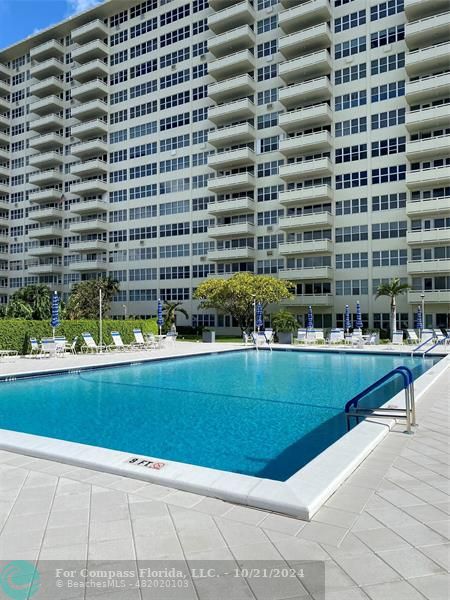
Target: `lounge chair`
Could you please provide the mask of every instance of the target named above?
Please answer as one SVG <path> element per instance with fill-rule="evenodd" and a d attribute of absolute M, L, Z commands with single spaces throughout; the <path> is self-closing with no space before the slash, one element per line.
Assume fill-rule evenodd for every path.
<path fill-rule="evenodd" d="M 91 353 L 89 352 L 96 353 L 108 350 L 106 346 L 102 344 L 101 346 L 96 343 L 92 336 L 89 332 L 83 332 L 82 336 L 84 344 L 81 348 L 82 352 L 87 353 Z"/>
<path fill-rule="evenodd" d="M 251 334 L 252 339 L 254 344 L 257 348 L 261 346 L 270 345 L 267 340 L 265 335 L 264 332 L 255 332 Z"/>
<path fill-rule="evenodd" d="M 415 330 L 413 329 L 407 329 L 407 343 L 415 344 L 419 344 L 420 341 L 418 336 L 417 335 Z"/>
<path fill-rule="evenodd" d="M 165 345 L 173 345 L 176 341 L 178 335 L 177 332 L 169 331 L 166 335 L 164 341 Z"/>
<path fill-rule="evenodd" d="M 66 342 L 64 350 L 65 353 L 75 355 L 76 353 L 76 347 L 78 339 L 78 336 L 75 336 L 71 343 L 67 342 Z"/>
<path fill-rule="evenodd" d="M 153 335 L 153 340 L 145 340 L 143 335 L 142 330 L 137 328 L 138 329 L 133 329 L 133 332 L 135 340 L 132 346 L 134 349 L 138 349 L 147 350 L 156 347 L 156 342 Z"/>
<path fill-rule="evenodd" d="M 377 343 L 377 334 L 375 333 L 371 333 L 368 339 L 364 342 L 366 346 L 367 345 L 376 345 Z"/>
<path fill-rule="evenodd" d="M 54 338 L 43 338 L 41 341 L 41 345 L 42 353 L 47 356 L 49 357 L 51 356 L 56 357 L 57 355 L 57 349 L 58 347 L 56 342 Z"/>
<path fill-rule="evenodd" d="M 307 344 L 315 344 L 317 340 L 316 333 L 316 331 L 314 330 L 308 330 L 306 333 L 306 340 L 305 340 Z"/>
<path fill-rule="evenodd" d="M 421 343 L 430 342 L 432 342 L 435 338 L 435 333 L 433 329 L 423 329 L 422 332 L 421 339 Z"/>
<path fill-rule="evenodd" d="M 316 338 L 316 343 L 325 343 L 325 339 L 323 330 L 321 329 L 317 330 L 315 330 Z"/>
<path fill-rule="evenodd" d="M 113 342 L 113 344 L 108 346 L 108 350 L 129 351 L 132 349 L 132 346 L 128 344 L 124 344 L 121 337 L 120 333 L 117 331 L 113 331 L 112 330 L 111 335 Z"/>
<path fill-rule="evenodd" d="M 403 345 L 403 331 L 395 331 L 392 336 L 392 344 L 395 345 Z"/>
<path fill-rule="evenodd" d="M 267 344 L 271 344 L 273 342 L 274 338 L 274 333 L 273 329 L 266 329 L 262 332 L 266 338 Z"/>
<path fill-rule="evenodd" d="M 31 352 L 30 356 L 39 357 L 43 356 L 42 350 L 41 346 L 36 338 L 30 338 Z"/>
<path fill-rule="evenodd" d="M 56 337 L 54 338 L 55 346 L 55 355 L 60 357 L 64 357 L 65 355 L 66 350 L 67 342 L 66 338 L 61 336 L 62 337 Z"/>
<path fill-rule="evenodd" d="M 328 343 L 331 344 L 340 344 L 344 343 L 344 331 L 340 329 L 332 329 L 330 333 L 330 337 L 328 339 Z"/>
<path fill-rule="evenodd" d="M 347 339 L 349 344 L 350 342 L 352 346 L 356 346 L 360 348 L 362 348 L 364 344 L 364 339 L 363 339 L 361 330 L 356 330 L 352 332 L 352 333 Z"/>
<path fill-rule="evenodd" d="M 297 333 L 297 337 L 295 341 L 298 343 L 305 343 L 306 341 L 306 329 L 298 329 Z"/>

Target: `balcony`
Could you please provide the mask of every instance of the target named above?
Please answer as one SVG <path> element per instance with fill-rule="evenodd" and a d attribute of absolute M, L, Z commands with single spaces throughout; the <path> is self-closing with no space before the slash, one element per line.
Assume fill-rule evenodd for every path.
<path fill-rule="evenodd" d="M 30 49 L 30 56 L 31 60 L 42 61 L 53 57 L 60 58 L 64 56 L 65 52 L 64 46 L 60 44 L 60 42 L 54 39 L 43 43 Z"/>
<path fill-rule="evenodd" d="M 31 85 L 30 90 L 30 94 L 41 98 L 48 96 L 60 94 L 64 88 L 64 81 L 55 77 L 50 77 L 44 80 L 43 80 Z"/>
<path fill-rule="evenodd" d="M 425 296 L 424 300 L 426 305 L 435 304 L 450 304 L 450 290 L 435 290 L 422 292 L 409 290 L 407 293 L 408 304 L 420 305 L 422 301 L 421 295 L 423 292 Z"/>
<path fill-rule="evenodd" d="M 223 170 L 227 168 L 252 164 L 254 164 L 256 157 L 255 153 L 249 147 L 245 147 L 232 150 L 213 154 L 208 157 L 208 167 L 217 170 Z"/>
<path fill-rule="evenodd" d="M 450 197 L 441 197 L 439 198 L 424 199 L 416 201 L 408 201 L 406 204 L 406 213 L 409 218 L 413 219 L 428 215 L 440 215 L 446 213 L 450 213 Z"/>
<path fill-rule="evenodd" d="M 450 73 L 443 73 L 438 75 L 432 75 L 427 77 L 423 77 L 414 81 L 408 81 L 406 84 L 406 99 L 409 104 L 416 104 L 432 100 L 433 98 L 444 97 L 450 88 Z"/>
<path fill-rule="evenodd" d="M 95 79 L 83 84 L 77 86 L 72 89 L 72 98 L 77 100 L 84 101 L 91 100 L 97 98 L 103 98 L 108 95 L 108 86 L 103 80 L 99 79 Z"/>
<path fill-rule="evenodd" d="M 229 54 L 255 46 L 256 36 L 252 29 L 248 25 L 244 25 L 228 31 L 220 35 L 208 39 L 208 49 L 216 58 Z"/>
<path fill-rule="evenodd" d="M 34 264 L 28 265 L 27 271 L 31 274 L 53 274 L 62 273 L 63 267 L 61 264 L 49 263 L 38 263 Z"/>
<path fill-rule="evenodd" d="M 9 112 L 11 107 L 9 100 L 5 97 L 2 97 L 0 94 L 0 112 Z"/>
<path fill-rule="evenodd" d="M 328 0 L 311 0 L 283 11 L 279 13 L 279 25 L 282 30 L 287 33 L 291 33 L 295 31 L 309 27 L 322 22 L 331 20 L 331 8 Z"/>
<path fill-rule="evenodd" d="M 106 259 L 97 258 L 99 259 L 78 260 L 70 263 L 69 268 L 76 271 L 107 271 L 108 267 L 108 263 Z"/>
<path fill-rule="evenodd" d="M 11 72 L 9 68 L 4 64 L 0 63 L 0 80 L 7 81 L 9 80 L 11 76 Z"/>
<path fill-rule="evenodd" d="M 408 231 L 406 240 L 408 244 L 415 245 L 432 245 L 438 243 L 450 243 L 450 228 L 437 228 L 435 229 L 422 230 L 414 231 Z"/>
<path fill-rule="evenodd" d="M 103 39 L 108 37 L 109 30 L 107 25 L 100 19 L 96 19 L 86 24 L 76 28 L 77 29 L 72 30 L 71 35 L 72 40 L 74 43 L 83 44 L 92 40 Z"/>
<path fill-rule="evenodd" d="M 61 208 L 55 207 L 43 207 L 29 212 L 29 220 L 38 222 L 53 221 L 59 220 L 64 218 L 64 212 Z"/>
<path fill-rule="evenodd" d="M 63 253 L 63 247 L 60 245 L 51 244 L 48 244 L 29 248 L 27 253 L 31 256 L 35 257 L 54 256 L 61 256 Z"/>
<path fill-rule="evenodd" d="M 10 175 L 10 169 L 8 165 L 2 166 L 4 165 L 0 165 L 0 179 L 8 179 Z"/>
<path fill-rule="evenodd" d="M 410 77 L 417 76 L 421 74 L 426 75 L 430 73 L 437 72 L 448 69 L 448 57 L 450 53 L 450 42 L 448 41 L 443 43 L 412 51 L 406 55 L 406 62 L 405 67 L 407 72 Z"/>
<path fill-rule="evenodd" d="M 240 124 L 227 127 L 223 127 L 210 132 L 208 139 L 208 142 L 215 147 L 226 146 L 230 146 L 236 144 L 250 142 L 255 139 L 255 130 L 253 126 L 246 122 Z"/>
<path fill-rule="evenodd" d="M 331 149 L 333 142 L 331 135 L 327 130 L 320 131 L 303 135 L 299 135 L 287 138 L 281 140 L 279 146 L 279 151 L 286 156 L 294 156 L 309 152 L 322 150 L 323 151 L 327 151 Z"/>
<path fill-rule="evenodd" d="M 90 179 L 76 183 L 71 185 L 71 193 L 82 196 L 96 195 L 105 194 L 108 190 L 108 183 L 102 179 L 96 178 L 98 179 Z"/>
<path fill-rule="evenodd" d="M 408 171 L 406 174 L 406 186 L 410 189 L 417 189 L 433 187 L 444 187 L 450 185 L 450 165 L 439 167 L 433 167 L 426 169 L 420 169 L 413 171 Z"/>
<path fill-rule="evenodd" d="M 252 260 L 256 257 L 256 252 L 254 248 L 248 247 L 237 247 L 233 248 L 226 248 L 214 250 L 208 252 L 208 260 L 215 261 L 247 260 Z M 229 274 L 230 276 L 233 274 Z"/>
<path fill-rule="evenodd" d="M 332 38 L 332 33 L 327 23 L 321 23 L 321 24 L 281 37 L 279 41 L 279 50 L 285 58 L 290 58 L 297 57 L 302 54 L 308 53 L 330 47 Z"/>
<path fill-rule="evenodd" d="M 98 218 L 89 218 L 91 219 L 82 220 L 75 222 L 71 223 L 69 228 L 70 232 L 78 234 L 104 232 L 108 231 L 108 223 L 106 220 Z"/>
<path fill-rule="evenodd" d="M 448 126 L 449 120 L 450 104 L 443 104 L 427 108 L 420 109 L 407 113 L 406 114 L 406 127 L 410 133 L 422 130 L 430 130 Z"/>
<path fill-rule="evenodd" d="M 63 193 L 60 189 L 52 188 L 48 188 L 42 190 L 32 191 L 30 194 L 30 202 L 37 203 L 41 203 L 58 202 L 62 200 Z"/>
<path fill-rule="evenodd" d="M 74 144 L 71 148 L 72 155 L 82 159 L 87 157 L 107 154 L 108 150 L 108 143 L 101 138 L 90 140 Z"/>
<path fill-rule="evenodd" d="M 30 72 L 31 76 L 36 79 L 42 80 L 49 77 L 53 76 L 57 77 L 61 75 L 65 72 L 65 66 L 63 62 L 57 58 L 50 58 L 42 62 L 41 62 L 31 67 Z"/>
<path fill-rule="evenodd" d="M 217 216 L 236 214 L 247 214 L 253 212 L 255 209 L 255 204 L 253 199 L 249 197 L 239 197 L 235 198 L 230 198 L 222 200 L 217 200 L 208 203 L 208 213 L 212 215 L 219 215 Z"/>
<path fill-rule="evenodd" d="M 33 185 L 42 186 L 49 186 L 53 184 L 61 184 L 64 176 L 62 172 L 58 169 L 48 169 L 50 170 L 40 171 L 31 174 L 29 178 L 29 183 Z"/>
<path fill-rule="evenodd" d="M 208 184 L 208 191 L 215 193 L 230 192 L 244 190 L 253 188 L 255 185 L 255 178 L 251 173 L 247 172 L 232 174 L 209 179 Z"/>
<path fill-rule="evenodd" d="M 108 166 L 106 162 L 102 160 L 98 159 L 94 159 L 89 161 L 72 164 L 71 169 L 71 174 L 80 177 L 88 177 L 96 175 L 102 175 L 106 174 L 108 170 Z"/>
<path fill-rule="evenodd" d="M 297 255 L 302 254 L 329 253 L 333 253 L 333 243 L 329 239 L 318 240 L 299 242 L 290 242 L 279 244 L 279 253 L 282 255 Z"/>
<path fill-rule="evenodd" d="M 71 204 L 70 211 L 74 214 L 83 215 L 106 212 L 108 209 L 108 203 L 101 199 L 95 198 L 84 200 Z"/>
<path fill-rule="evenodd" d="M 0 114 L 0 131 L 7 132 L 5 131 L 9 130 L 10 122 L 9 116 Z"/>
<path fill-rule="evenodd" d="M 54 132 L 40 135 L 34 137 L 29 140 L 29 147 L 40 151 L 53 149 L 56 147 L 61 147 L 64 143 L 64 138 L 60 135 Z"/>
<path fill-rule="evenodd" d="M 221 80 L 225 78 L 229 78 L 233 76 L 246 73 L 255 69 L 255 56 L 248 50 L 242 50 L 217 59 L 208 63 L 208 74 L 217 80 Z"/>
<path fill-rule="evenodd" d="M 333 295 L 329 294 L 314 294 L 312 295 L 297 295 L 292 298 L 281 300 L 280 304 L 283 306 L 290 307 L 300 306 L 305 307 L 309 306 L 316 307 L 328 307 L 333 306 Z"/>
<path fill-rule="evenodd" d="M 9 161 L 10 157 L 10 153 L 8 149 L 0 147 L 0 160 L 5 161 Z"/>
<path fill-rule="evenodd" d="M 252 95 L 256 89 L 256 84 L 254 78 L 247 74 L 243 74 L 236 77 L 208 85 L 208 96 L 216 102 L 223 102 L 237 98 Z"/>
<path fill-rule="evenodd" d="M 78 66 L 72 69 L 72 75 L 73 79 L 81 83 L 84 83 L 93 79 L 102 79 L 108 76 L 109 70 L 108 65 L 100 59 L 95 59 L 91 61 Z"/>
<path fill-rule="evenodd" d="M 0 199 L 0 210 L 3 211 L 9 211 L 11 207 L 11 206 L 8 200 L 4 199 Z"/>
<path fill-rule="evenodd" d="M 94 40 L 90 42 L 77 47 L 72 52 L 72 60 L 78 63 L 84 63 L 98 58 L 103 59 L 109 56 L 109 49 L 107 45 L 103 42 L 99 40 Z"/>
<path fill-rule="evenodd" d="M 53 151 L 49 152 L 41 153 L 34 155 L 30 156 L 29 161 L 30 166 L 41 168 L 48 168 L 58 166 L 64 163 L 64 154 Z"/>
<path fill-rule="evenodd" d="M 445 155 L 450 147 L 450 134 L 439 136 L 415 140 L 407 143 L 406 151 L 406 155 L 409 161 L 413 162 L 418 161 L 436 156 L 445 156 Z"/>
<path fill-rule="evenodd" d="M 252 223 L 246 222 L 238 222 L 234 223 L 224 224 L 209 226 L 208 229 L 208 236 L 214 238 L 226 238 L 231 237 L 250 236 L 254 236 L 255 232 L 255 227 Z"/>
<path fill-rule="evenodd" d="M 31 103 L 30 107 L 30 111 L 41 116 L 61 112 L 64 107 L 64 101 L 58 96 L 50 96 L 43 99 Z"/>
<path fill-rule="evenodd" d="M 0 182 L 0 195 L 8 195 L 10 191 L 10 188 L 9 183 L 4 183 Z"/>
<path fill-rule="evenodd" d="M 4 215 L 0 215 L 0 227 L 6 228 L 9 227 L 10 223 L 9 219 L 7 214 L 2 214 Z"/>
<path fill-rule="evenodd" d="M 108 112 L 108 105 L 103 101 L 99 99 L 96 99 L 91 101 L 84 103 L 72 108 L 71 113 L 73 118 L 75 118 L 79 120 L 92 119 L 105 116 Z"/>
<path fill-rule="evenodd" d="M 438 44 L 448 40 L 450 24 L 450 12 L 443 13 L 434 15 L 415 21 L 406 24 L 405 31 L 405 41 L 409 49 L 413 49 L 434 44 Z"/>
<path fill-rule="evenodd" d="M 107 243 L 105 240 L 97 239 L 92 239 L 88 240 L 79 240 L 70 242 L 69 247 L 71 251 L 82 252 L 105 251 L 106 253 L 107 247 Z"/>
<path fill-rule="evenodd" d="M 325 49 L 280 63 L 279 70 L 279 77 L 288 84 L 295 83 L 313 77 L 330 74 L 332 62 L 329 51 Z"/>
<path fill-rule="evenodd" d="M 423 18 L 433 13 L 439 13 L 444 11 L 448 6 L 448 0 L 405 0 L 404 7 L 405 13 L 409 21 L 410 20 L 415 20 Z"/>
<path fill-rule="evenodd" d="M 210 107 L 208 113 L 208 119 L 217 125 L 220 125 L 229 122 L 244 121 L 242 120 L 253 118 L 256 113 L 256 108 L 253 102 L 247 98 L 245 98 L 235 101 Z"/>
<path fill-rule="evenodd" d="M 416 275 L 425 274 L 446 274 L 450 273 L 450 259 L 430 259 L 432 260 L 427 260 L 409 261 L 407 264 L 407 273 L 412 276 Z"/>
<path fill-rule="evenodd" d="M 0 244 L 7 244 L 11 241 L 9 236 L 7 233 L 0 231 Z M 7 249 L 6 252 L 7 254 Z"/>
<path fill-rule="evenodd" d="M 324 267 L 296 268 L 285 269 L 279 270 L 278 274 L 280 279 L 287 280 L 304 280 L 333 279 L 333 271 L 332 267 L 326 266 Z"/>
<path fill-rule="evenodd" d="M 41 226 L 35 229 L 31 229 L 29 232 L 29 239 L 41 239 L 62 238 L 64 234 L 64 231 L 62 227 L 58 225 L 48 225 L 46 226 Z"/>
<path fill-rule="evenodd" d="M 44 116 L 40 118 L 30 122 L 30 128 L 32 131 L 43 132 L 58 131 L 64 127 L 64 120 L 57 114 L 49 114 L 51 115 Z"/>
<path fill-rule="evenodd" d="M 279 171 L 279 176 L 286 181 L 297 181 L 303 179 L 326 177 L 331 176 L 333 172 L 333 166 L 330 159 L 326 158 L 322 158 L 291 163 L 285 165 L 281 165 Z"/>
<path fill-rule="evenodd" d="M 108 130 L 108 123 L 100 119 L 95 119 L 90 121 L 80 123 L 72 127 L 71 132 L 72 136 L 82 139 L 91 138 L 96 137 L 97 138 L 107 134 Z"/>
<path fill-rule="evenodd" d="M 313 213 L 283 217 L 279 218 L 279 228 L 285 230 L 296 230 L 306 228 L 324 227 L 329 228 L 333 226 L 333 215 L 329 212 L 325 211 L 323 212 Z"/>
<path fill-rule="evenodd" d="M 222 9 L 208 17 L 208 26 L 210 30 L 216 34 L 222 33 L 228 30 L 236 28 L 243 25 L 251 25 L 255 20 L 255 12 L 251 4 L 248 0 L 246 0 Z"/>

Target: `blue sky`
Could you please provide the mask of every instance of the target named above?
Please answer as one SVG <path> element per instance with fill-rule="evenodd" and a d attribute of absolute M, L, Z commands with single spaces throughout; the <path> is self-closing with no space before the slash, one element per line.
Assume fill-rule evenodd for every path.
<path fill-rule="evenodd" d="M 43 29 L 60 21 L 77 12 L 88 9 L 102 0 L 0 0 L 0 49 L 8 46 L 32 34 L 38 30 Z"/>

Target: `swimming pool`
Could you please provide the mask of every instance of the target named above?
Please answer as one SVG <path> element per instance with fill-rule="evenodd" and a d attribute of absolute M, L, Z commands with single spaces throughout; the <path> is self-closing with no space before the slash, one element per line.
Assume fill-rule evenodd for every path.
<path fill-rule="evenodd" d="M 278 481 L 286 480 L 345 433 L 344 405 L 349 399 L 397 365 L 409 366 L 417 377 L 433 366 L 439 359 L 393 355 L 359 354 L 338 352 L 244 351 L 151 362 L 20 380 L 0 384 L 0 428 L 189 464 Z M 367 401 L 374 405 L 382 405 L 402 387 L 399 381 L 387 385 Z"/>

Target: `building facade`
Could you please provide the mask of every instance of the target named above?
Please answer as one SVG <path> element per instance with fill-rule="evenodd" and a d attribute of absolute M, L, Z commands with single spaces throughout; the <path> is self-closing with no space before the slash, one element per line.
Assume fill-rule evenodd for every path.
<path fill-rule="evenodd" d="M 295 283 L 295 297 L 284 303 L 302 322 L 310 304 L 318 327 L 342 326 L 346 303 L 353 313 L 359 299 L 366 327 L 389 327 L 389 300 L 374 298 L 378 284 L 397 276 L 412 287 L 398 302 L 398 326 L 413 326 L 417 306 L 425 302 L 425 326 L 450 326 L 450 15 L 447 0 L 309 0 L 225 0 L 157 1 L 111 0 L 0 51 L 0 303 L 25 284 L 43 283 L 65 295 L 76 281 L 108 275 L 120 281 L 121 289 L 113 304 L 113 315 L 155 315 L 157 299 L 181 301 L 191 317 L 178 323 L 230 328 L 229 317 L 200 311 L 191 294 L 204 277 L 227 277 L 242 271 L 274 275 Z"/>

